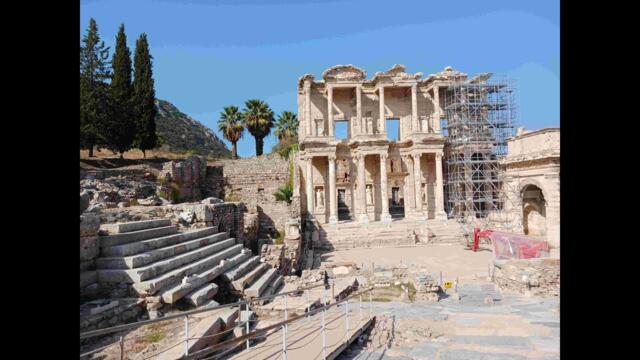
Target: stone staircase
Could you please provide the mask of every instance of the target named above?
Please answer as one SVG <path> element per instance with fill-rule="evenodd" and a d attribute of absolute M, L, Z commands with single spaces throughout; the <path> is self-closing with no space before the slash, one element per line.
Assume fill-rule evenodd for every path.
<path fill-rule="evenodd" d="M 107 233 L 99 236 L 101 255 L 96 260 L 97 280 L 100 285 L 106 287 L 123 287 L 141 297 L 153 296 L 160 298 L 161 303 L 173 304 L 182 299 L 196 306 L 218 304 L 211 299 L 218 293 L 218 285 L 212 282 L 220 277 L 231 282 L 235 290 L 245 297 L 255 297 L 264 295 L 271 289 L 280 285 L 283 279 L 277 274 L 277 270 L 271 268 L 241 244 L 237 244 L 235 238 L 231 238 L 227 232 L 219 232 L 217 227 L 209 227 L 181 232 L 167 219 L 150 220 L 101 225 L 101 233 Z"/>
<path fill-rule="evenodd" d="M 324 224 L 320 226 L 318 237 L 314 244 L 315 249 L 327 251 L 369 247 L 384 247 L 415 246 L 424 245 L 428 243 L 464 243 L 464 231 L 455 220 L 429 220 L 395 219 L 388 225 L 378 222 L 372 222 L 366 225 L 362 225 L 356 222 L 345 222 L 334 225 Z M 415 232 L 416 238 L 411 235 Z"/>

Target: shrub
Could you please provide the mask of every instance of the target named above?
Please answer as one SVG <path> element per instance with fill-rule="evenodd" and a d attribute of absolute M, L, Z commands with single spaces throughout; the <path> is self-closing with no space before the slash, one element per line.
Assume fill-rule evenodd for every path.
<path fill-rule="evenodd" d="M 284 237 L 284 231 L 279 231 L 277 230 L 275 235 L 276 235 L 274 242 L 275 245 L 279 245 L 283 243 Z"/>

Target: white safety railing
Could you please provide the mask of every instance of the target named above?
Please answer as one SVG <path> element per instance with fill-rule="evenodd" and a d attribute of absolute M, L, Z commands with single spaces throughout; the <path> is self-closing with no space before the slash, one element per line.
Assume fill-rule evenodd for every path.
<path fill-rule="evenodd" d="M 345 341 L 348 341 L 348 302 L 354 295 L 350 295 L 331 304 L 327 303 L 327 287 L 325 283 L 320 283 L 290 291 L 273 295 L 255 298 L 243 301 L 184 312 L 159 318 L 80 333 L 80 339 L 82 340 L 135 329 L 144 326 L 184 318 L 184 338 L 172 345 L 143 359 L 151 359 L 182 344 L 184 348 L 184 357 L 188 359 L 192 355 L 200 357 L 206 354 L 224 349 L 233 350 L 237 348 L 239 344 L 244 343 L 244 349 L 251 349 L 250 340 L 262 336 L 271 330 L 283 328 L 283 358 L 286 359 L 287 342 L 286 335 L 289 331 L 289 324 L 305 317 L 309 323 L 312 315 L 322 312 L 323 359 L 326 359 L 326 339 L 325 316 L 328 309 L 339 304 L 346 303 L 345 310 L 347 335 L 345 333 Z M 250 324 L 251 320 L 248 316 L 244 321 L 240 321 L 233 327 L 211 335 L 196 337 L 189 337 L 189 316 L 216 311 L 227 308 L 237 307 L 241 317 L 243 305 L 248 312 L 252 303 L 284 297 L 284 321 L 265 328 L 250 332 Z M 189 354 L 189 347 L 190 341 L 196 341 L 200 339 L 214 337 L 221 337 L 238 327 L 245 327 L 245 335 L 226 341 L 196 352 L 195 354 Z M 292 294 L 298 295 L 304 292 L 307 306 L 305 315 L 298 315 L 290 318 L 287 308 L 288 297 Z M 120 359 L 124 359 L 125 351 L 124 337 L 120 336 L 118 340 L 109 344 L 81 354 L 79 358 L 84 358 L 118 344 Z M 309 291 L 320 287 L 324 287 L 322 297 L 322 306 L 312 310 L 310 308 Z M 369 311 L 372 315 L 371 291 L 373 287 L 357 293 L 360 298 L 360 320 L 362 316 L 362 294 L 369 292 Z M 181 326 L 175 326 L 167 331 Z"/>

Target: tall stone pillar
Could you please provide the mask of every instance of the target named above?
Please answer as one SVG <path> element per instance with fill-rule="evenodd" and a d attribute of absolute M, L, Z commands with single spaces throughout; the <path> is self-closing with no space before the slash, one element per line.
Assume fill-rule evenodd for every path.
<path fill-rule="evenodd" d="M 305 80 L 304 85 L 305 103 L 305 107 L 304 112 L 305 110 L 306 133 L 308 136 L 312 136 L 312 129 L 311 108 L 311 80 Z"/>
<path fill-rule="evenodd" d="M 358 207 L 360 212 L 359 219 L 361 223 L 366 224 L 369 222 L 367 214 L 366 184 L 365 169 L 365 155 L 361 154 L 357 154 L 358 163 L 357 178 L 357 182 L 359 197 L 359 205 Z"/>
<path fill-rule="evenodd" d="M 444 210 L 443 182 L 443 174 L 442 167 L 443 155 L 442 151 L 435 152 L 436 170 L 436 180 L 435 203 L 435 218 L 441 220 L 446 220 L 447 216 Z"/>
<path fill-rule="evenodd" d="M 314 205 L 313 177 L 312 166 L 312 161 L 313 157 L 307 155 L 306 160 L 306 187 L 308 219 L 310 220 L 313 219 Z"/>
<path fill-rule="evenodd" d="M 387 184 L 387 170 L 386 168 L 387 154 L 382 153 L 384 154 L 380 154 L 380 178 L 381 204 L 382 208 L 381 215 L 381 221 L 386 224 L 391 223 L 391 217 L 389 211 L 388 197 Z"/>
<path fill-rule="evenodd" d="M 418 117 L 417 104 L 417 84 L 415 84 L 411 86 L 411 99 L 412 121 L 412 131 L 415 132 L 421 132 L 419 126 L 420 126 Z"/>
<path fill-rule="evenodd" d="M 379 130 L 381 134 L 386 134 L 386 120 L 385 115 L 384 94 L 384 87 L 380 86 L 379 89 Z"/>
<path fill-rule="evenodd" d="M 337 213 L 337 204 L 336 181 L 336 159 L 335 155 L 329 155 L 328 159 L 329 169 L 329 190 L 330 202 L 329 200 L 330 211 L 329 224 L 337 224 L 338 220 Z"/>
<path fill-rule="evenodd" d="M 327 85 L 327 91 L 328 111 L 327 115 L 328 123 L 328 136 L 333 137 L 334 135 L 334 130 L 333 109 L 333 88 L 331 85 Z"/>
<path fill-rule="evenodd" d="M 361 97 L 361 86 L 357 84 L 356 89 L 356 98 L 357 122 L 360 128 L 360 133 L 364 134 L 365 132 L 365 127 L 362 121 L 362 109 L 361 102 L 362 104 Z"/>
<path fill-rule="evenodd" d="M 404 194 L 405 211 L 406 213 L 410 208 L 413 212 L 415 209 L 415 196 L 414 194 L 415 184 L 411 182 L 414 172 L 414 168 L 412 158 L 410 155 L 403 155 L 403 159 L 407 169 L 409 175 L 405 178 L 404 185 Z"/>
<path fill-rule="evenodd" d="M 434 86 L 434 106 L 435 108 L 434 113 L 435 115 L 433 127 L 435 133 L 439 133 L 441 132 L 440 125 L 440 120 L 442 116 L 441 111 L 439 100 L 439 90 L 438 86 Z"/>
<path fill-rule="evenodd" d="M 414 174 L 415 194 L 416 212 L 421 215 L 422 209 L 422 175 L 420 157 L 421 159 L 421 154 L 413 154 L 414 166 Z"/>

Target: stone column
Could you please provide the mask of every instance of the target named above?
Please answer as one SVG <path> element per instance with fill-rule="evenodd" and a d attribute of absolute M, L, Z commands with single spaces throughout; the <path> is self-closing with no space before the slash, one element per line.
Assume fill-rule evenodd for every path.
<path fill-rule="evenodd" d="M 327 115 L 328 123 L 328 136 L 333 137 L 334 135 L 334 130 L 333 109 L 333 88 L 331 85 L 327 85 L 327 91 L 328 111 Z"/>
<path fill-rule="evenodd" d="M 309 80 L 305 80 L 304 85 L 305 103 L 305 107 L 304 112 L 305 110 L 306 132 L 308 136 L 312 136 L 312 122 L 313 122 L 311 118 L 311 93 L 310 95 L 311 87 L 311 83 Z"/>
<path fill-rule="evenodd" d="M 418 117 L 417 104 L 417 84 L 415 84 L 411 86 L 411 99 L 412 121 L 412 131 L 415 132 L 421 132 L 419 126 L 420 126 Z"/>
<path fill-rule="evenodd" d="M 314 205 L 313 177 L 312 166 L 312 161 L 313 157 L 309 156 L 306 159 L 306 181 L 307 203 L 308 218 L 309 220 L 313 219 Z"/>
<path fill-rule="evenodd" d="M 329 155 L 328 159 L 329 169 L 329 190 L 330 202 L 329 200 L 330 211 L 329 224 L 337 224 L 338 220 L 337 213 L 337 203 L 336 180 L 336 175 L 335 162 L 336 158 L 335 155 Z"/>
<path fill-rule="evenodd" d="M 446 220 L 447 216 L 444 210 L 443 182 L 443 174 L 442 167 L 443 155 L 442 151 L 435 152 L 436 170 L 436 180 L 435 203 L 435 218 L 441 220 Z"/>
<path fill-rule="evenodd" d="M 435 117 L 433 127 L 435 133 L 439 133 L 441 132 L 440 125 L 440 119 L 442 115 L 440 111 L 439 96 L 439 90 L 438 86 L 434 86 L 434 97 Z"/>
<path fill-rule="evenodd" d="M 414 178 L 415 190 L 414 195 L 415 193 L 416 212 L 421 215 L 422 207 L 422 193 L 421 184 L 422 176 L 420 159 L 422 154 L 417 154 L 413 154 L 414 166 Z"/>
<path fill-rule="evenodd" d="M 379 89 L 379 130 L 381 134 L 386 134 L 386 122 L 385 115 L 384 94 L 384 87 L 380 86 Z"/>
<path fill-rule="evenodd" d="M 362 121 L 362 117 L 361 96 L 361 86 L 357 84 L 356 89 L 356 102 L 357 118 L 357 122 L 360 127 L 360 133 L 364 134 L 365 133 L 364 129 L 365 129 L 364 125 Z"/>
<path fill-rule="evenodd" d="M 359 197 L 359 207 L 360 214 L 359 219 L 361 223 L 366 224 L 368 223 L 367 209 L 366 196 L 366 188 L 365 165 L 365 155 L 359 153 L 357 156 L 358 161 L 357 178 L 357 182 Z"/>
<path fill-rule="evenodd" d="M 414 168 L 411 156 L 409 155 L 403 155 L 403 159 L 405 164 L 406 164 L 407 170 L 409 174 L 405 179 L 404 184 L 404 199 L 405 213 L 407 213 L 410 209 L 415 210 L 415 197 L 413 189 L 415 188 L 415 184 L 411 184 L 411 180 L 414 175 Z"/>
<path fill-rule="evenodd" d="M 382 208 L 381 215 L 381 221 L 386 224 L 391 223 L 391 217 L 389 211 L 388 197 L 387 186 L 387 170 L 386 168 L 387 154 L 382 153 L 384 154 L 380 154 L 380 178 L 381 204 Z"/>

